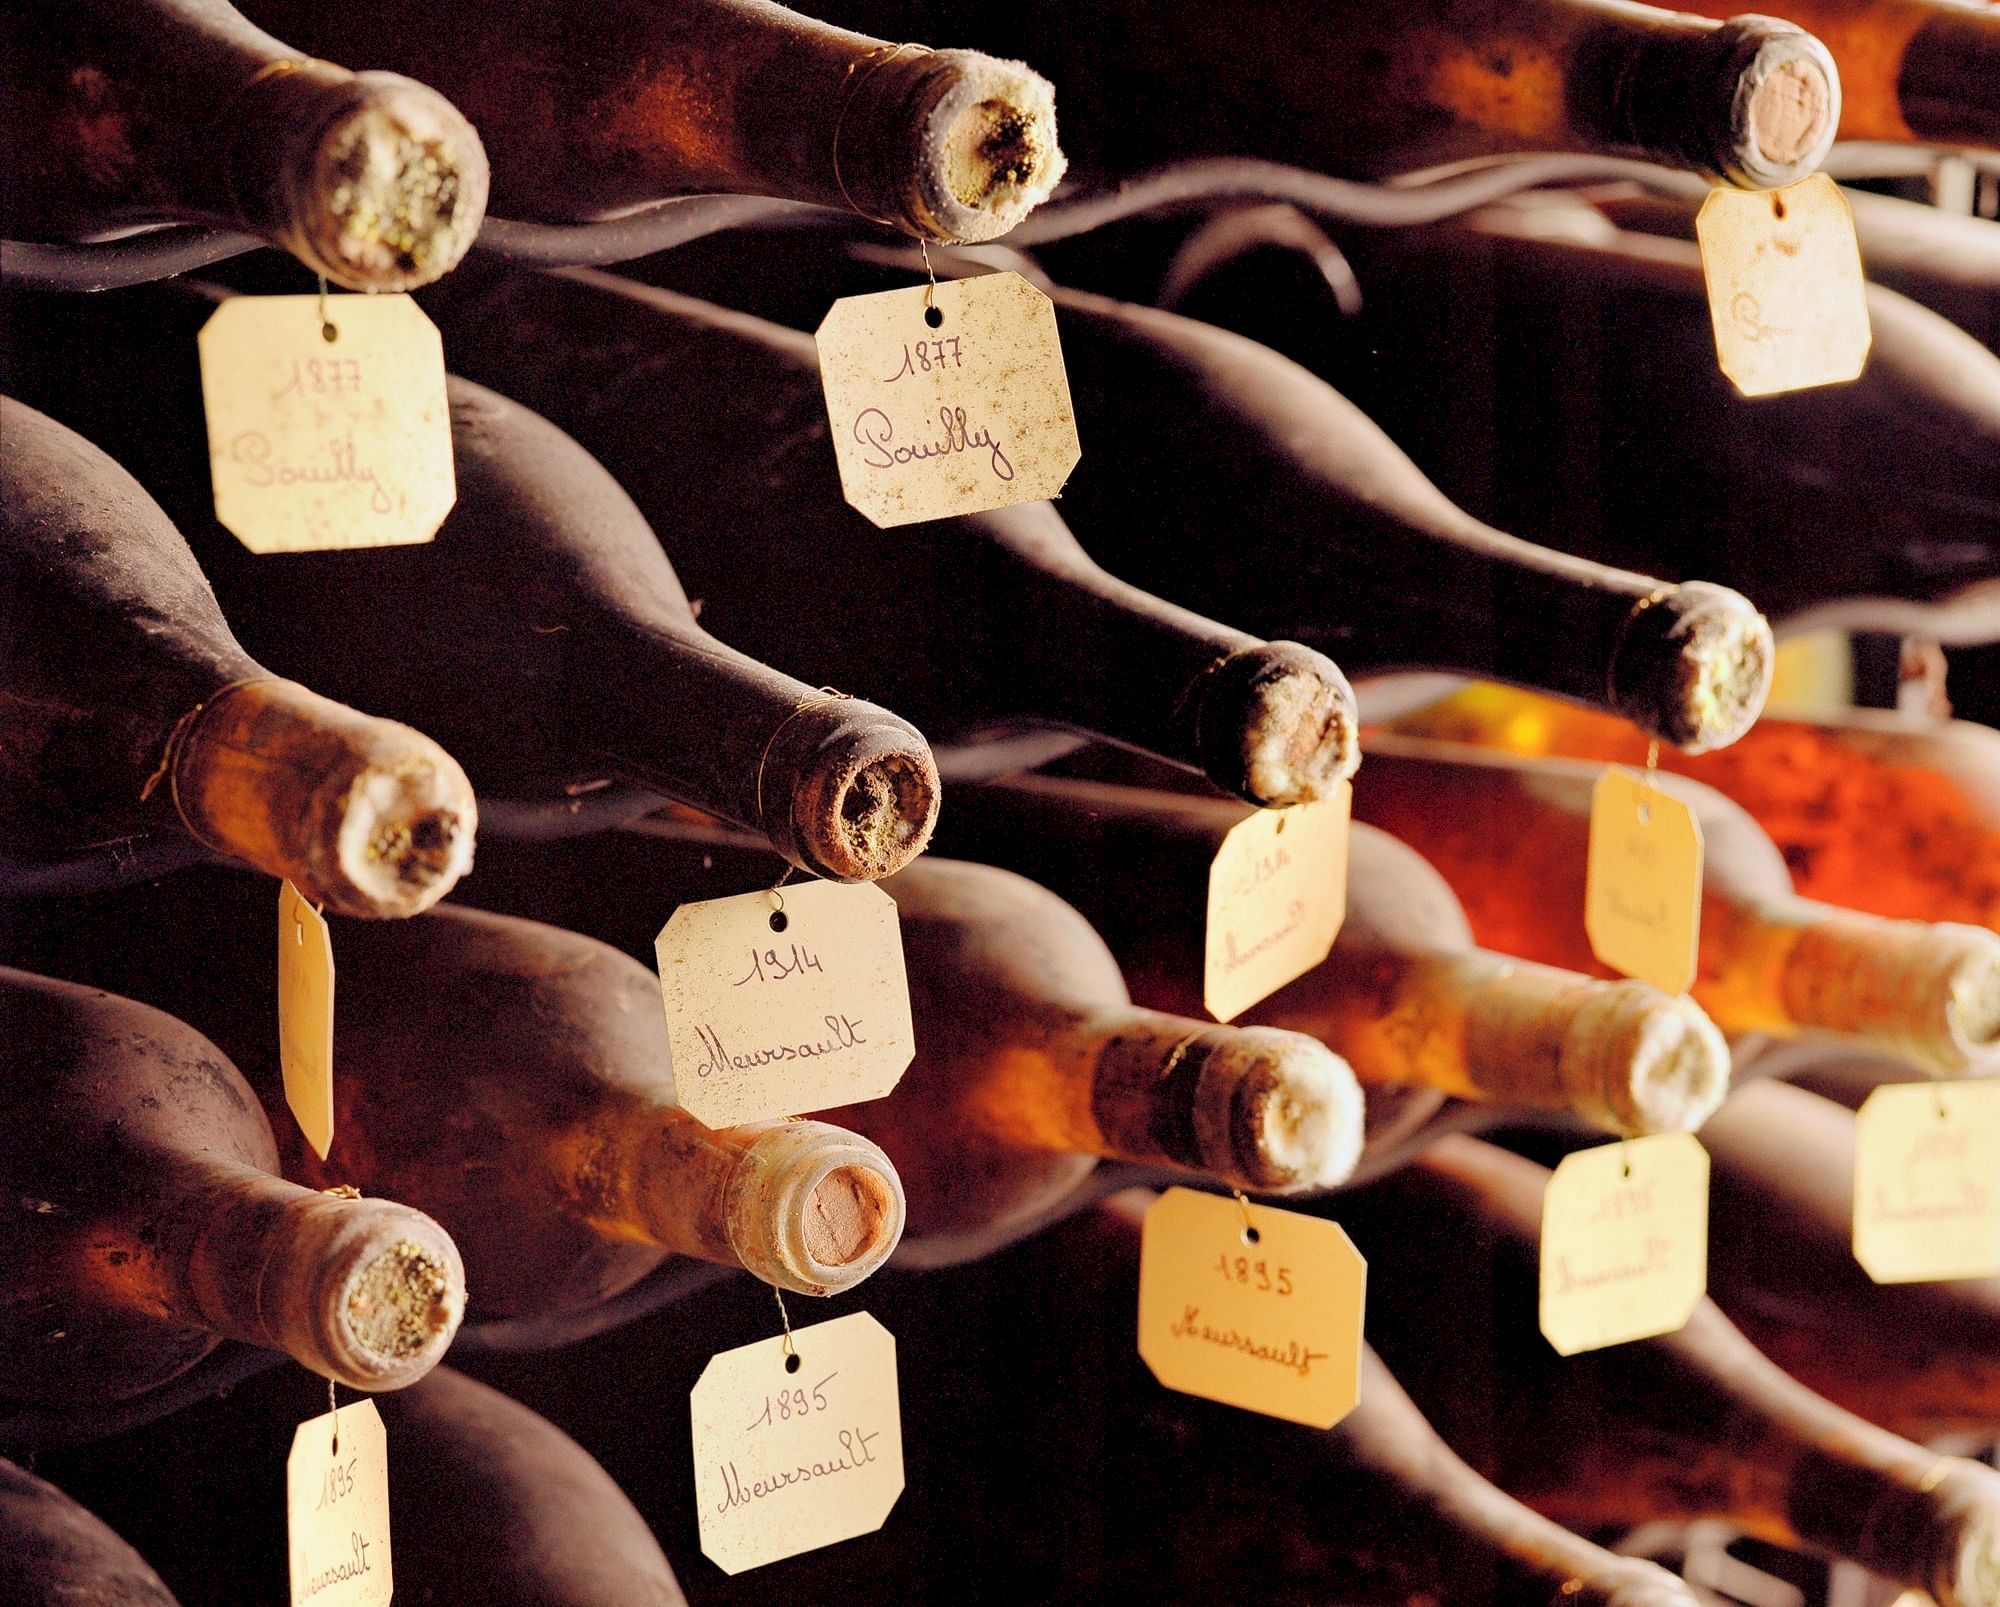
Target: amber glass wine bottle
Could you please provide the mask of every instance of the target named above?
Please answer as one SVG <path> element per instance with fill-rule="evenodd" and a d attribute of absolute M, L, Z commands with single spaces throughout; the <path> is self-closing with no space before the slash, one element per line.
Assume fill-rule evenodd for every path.
<path fill-rule="evenodd" d="M 1979 1463 L 1938 1454 L 1854 1416 L 1784 1373 L 1705 1299 L 1680 1332 L 1561 1358 L 1538 1333 L 1536 1255 L 1547 1172 L 1533 1162 L 1466 1137 L 1447 1137 L 1420 1162 L 1342 1205 L 1341 1223 L 1370 1261 L 1369 1330 L 1391 1366 L 1455 1449 L 1496 1482 L 1557 1521 L 1583 1526 L 1628 1527 L 1655 1520 L 1722 1519 L 1761 1539 L 1847 1559 L 1949 1607 L 1987 1607 L 2000 1598 L 2000 1475 Z"/>
<path fill-rule="evenodd" d="M 1969 924 L 1887 920 L 1798 896 L 1781 852 L 1745 810 L 1708 786 L 1668 774 L 1652 783 L 1691 809 L 1701 835 L 1703 883 L 1699 959 L 1692 995 L 1725 1032 L 1834 1038 L 1868 1046 L 1937 1075 L 1970 1075 L 2000 1067 L 2000 935 Z M 1374 741 L 1365 785 L 1357 788 L 1356 813 L 1416 846 L 1454 887 L 1481 942 L 1498 949 L 1585 971 L 1603 970 L 1592 953 L 1583 918 L 1593 789 L 1603 770 L 1589 763 L 1499 753 L 1385 734 Z"/>
<path fill-rule="evenodd" d="M 1419 6 L 1329 5 L 1306 14 L 1275 0 L 1167 16 L 1140 0 L 1117 0 L 1082 14 L 1058 0 L 1034 0 L 1001 9 L 955 0 L 841 0 L 840 16 L 887 31 L 944 26 L 998 50 L 1029 50 L 1066 93 L 1065 137 L 1082 168 L 1127 171 L 1190 156 L 1254 156 L 1341 173 L 1390 173 L 1493 151 L 1576 150 L 1638 155 L 1756 186 L 1787 183 L 1813 170 L 1831 142 L 1840 102 L 1839 73 L 1823 45 L 1789 22 L 1746 15 L 1721 26 L 1624 0 L 1427 0 Z"/>
<path fill-rule="evenodd" d="M 131 475 L 91 443 L 15 400 L 0 398 L 0 594 L 7 596 L 8 628 L 0 638 L 0 711 L 8 734 L 0 749 L 0 891 L 20 894 L 67 867 L 86 883 L 123 880 L 136 845 L 177 837 L 293 881 L 306 898 L 346 914 L 406 916 L 438 900 L 470 866 L 478 813 L 470 785 L 455 759 L 418 730 L 354 710 L 265 669 L 239 646 L 180 533 Z"/>
<path fill-rule="evenodd" d="M 355 1186 L 406 1201 L 436 1216 L 457 1240 L 483 1312 L 548 1316 L 582 1309 L 626 1288 L 674 1253 L 743 1268 L 785 1289 L 818 1296 L 853 1287 L 890 1255 L 902 1230 L 905 1204 L 894 1166 L 872 1142 L 820 1121 L 775 1121 L 712 1131 L 677 1106 L 657 977 L 599 942 L 545 925 L 447 906 L 416 922 L 336 925 L 335 1134 L 326 1159 L 314 1155 L 287 1114 L 270 1018 L 274 961 L 263 888 L 221 871 L 199 871 L 108 897 L 85 909 L 44 909 L 19 922 L 13 941 L 54 969 L 174 1005 L 233 1055 L 270 1109 L 291 1174 L 323 1187 Z M 163 936 L 143 951 L 109 937 L 137 927 Z"/>
<path fill-rule="evenodd" d="M 473 4 L 433 0 L 375 0 L 335 10 L 291 0 L 253 0 L 253 15 L 320 52 L 361 55 L 435 82 L 466 107 L 493 152 L 495 205 L 510 216 L 563 219 L 615 215 L 659 198 L 697 190 L 772 195 L 846 209 L 934 240 L 984 240 L 1007 231 L 1052 191 L 1063 173 L 1050 84 L 1018 61 L 870 38 L 758 0 L 613 0 L 558 17 L 534 0 Z"/>
<path fill-rule="evenodd" d="M 1357 825 L 1349 837 L 1345 915 L 1331 956 L 1239 1017 L 1238 1021 L 1305 1032 L 1326 1041 L 1370 1086 L 1435 1088 L 1468 1100 L 1570 1113 L 1611 1132 L 1637 1134 L 1697 1127 L 1723 1096 L 1731 1072 L 1724 1040 L 1698 1007 L 1641 982 L 1601 980 L 1476 947 L 1465 914 L 1443 879 L 1419 855 L 1383 831 Z M 949 849 L 1034 875 L 1071 901 L 1104 933 L 1141 1002 L 1194 1014 L 1202 1012 L 1208 948 L 1205 918 L 1212 865 L 1225 837 L 1251 813 L 1224 801 L 1054 777 L 1026 777 L 956 789 Z M 1135 920 L 1132 906 L 1142 895 L 1150 915 Z"/>
<path fill-rule="evenodd" d="M 459 261 L 480 229 L 489 173 L 480 139 L 460 112 L 432 88 L 386 71 L 354 72 L 281 43 L 223 0 L 78 0 L 61 6 L 27 8 L 13 18 L 0 53 L 10 92 L 0 104 L 0 143 L 8 152 L 8 171 L 0 189 L 0 232 L 17 239 L 89 239 L 165 222 L 217 225 L 265 237 L 335 283 L 361 290 L 403 290 L 435 280 Z"/>
<path fill-rule="evenodd" d="M 179 1607 L 176 1598 L 141 1555 L 101 1520 L 55 1487 L 12 1463 L 0 1459 L 0 1593 L 16 1607 L 113 1607 Z"/>
<path fill-rule="evenodd" d="M 242 1077 L 214 1044 L 178 1020 L 132 1000 L 10 969 L 0 970 L 0 1170 L 15 1219 L 0 1248 L 0 1398 L 37 1405 L 88 1406 L 131 1397 L 181 1373 L 226 1338 L 282 1350 L 310 1369 L 356 1388 L 385 1391 L 413 1382 L 440 1359 L 463 1315 L 467 1286 L 456 1247 L 434 1220 L 400 1203 L 312 1190 L 281 1178 L 271 1128 Z"/>

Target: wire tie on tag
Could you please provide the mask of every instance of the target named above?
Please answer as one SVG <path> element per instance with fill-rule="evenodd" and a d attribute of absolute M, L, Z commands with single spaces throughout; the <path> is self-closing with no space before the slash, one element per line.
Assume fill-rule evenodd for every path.
<path fill-rule="evenodd" d="M 229 850 L 205 837 L 183 807 L 178 791 L 178 764 L 190 733 L 201 715 L 246 686 L 279 678 L 260 673 L 228 683 L 206 699 L 196 704 L 178 719 L 168 735 L 159 764 L 141 788 L 140 801 L 148 801 L 164 778 L 167 782 L 170 797 L 183 827 L 196 842 L 213 853 L 226 856 Z"/>
<path fill-rule="evenodd" d="M 927 326 L 935 328 L 942 322 L 942 316 L 932 317 L 937 311 L 935 306 L 936 276 L 929 254 L 927 241 L 919 237 L 920 254 L 927 277 L 927 283 L 924 297 L 925 319 Z"/>
<path fill-rule="evenodd" d="M 317 288 L 317 315 L 319 319 L 322 339 L 329 344 L 336 342 L 339 334 L 337 327 L 329 320 L 327 309 L 328 286 L 324 274 L 316 272 Z"/>
<path fill-rule="evenodd" d="M 1253 1245 L 1260 1242 L 1261 1235 L 1253 1220 L 1250 1201 L 1240 1188 L 1233 1188 L 1232 1193 L 1241 1210 L 1244 1223 L 1242 1237 L 1244 1242 Z"/>
<path fill-rule="evenodd" d="M 785 1369 L 789 1374 L 798 1370 L 800 1362 L 781 1289 L 775 1283 L 772 1287 L 784 1329 L 781 1351 L 785 1358 Z"/>
<path fill-rule="evenodd" d="M 338 1438 L 337 1398 L 336 1381 L 330 1376 L 327 1381 L 329 1394 L 329 1415 L 331 1420 L 332 1434 L 331 1453 L 337 1455 L 339 1447 Z"/>
<path fill-rule="evenodd" d="M 1632 1169 L 1630 1161 L 1630 1140 L 1621 1140 L 1619 1144 L 1622 1176 L 1624 1180 L 1629 1180 L 1632 1175 Z"/>
<path fill-rule="evenodd" d="M 907 52 L 931 55 L 931 49 L 919 43 L 881 44 L 848 64 L 844 78 L 841 103 L 833 136 L 831 156 L 834 176 L 842 197 L 853 212 L 882 226 L 894 228 L 900 227 L 893 219 L 876 216 L 863 210 L 854 200 L 845 183 L 840 160 L 842 134 L 850 107 L 862 87 L 875 73 Z M 858 68 L 863 70 L 859 79 L 854 76 Z"/>
<path fill-rule="evenodd" d="M 819 690 L 823 696 L 797 704 L 772 732 L 760 755 L 754 781 L 754 793 L 760 826 L 766 818 L 762 787 L 769 755 L 786 729 L 802 715 L 829 704 L 850 699 L 851 695 L 823 685 Z"/>

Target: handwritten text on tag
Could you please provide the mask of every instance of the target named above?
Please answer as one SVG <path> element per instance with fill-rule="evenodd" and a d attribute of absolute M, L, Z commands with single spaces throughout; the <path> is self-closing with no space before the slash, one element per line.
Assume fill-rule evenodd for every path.
<path fill-rule="evenodd" d="M 1218 850 L 1210 872 L 1205 943 L 1204 1003 L 1216 1020 L 1229 1021 L 1326 959 L 1344 919 L 1350 786 L 1344 781 L 1333 798 L 1286 808 L 1257 810 L 1231 829 Z"/>
<path fill-rule="evenodd" d="M 1357 1405 L 1366 1263 L 1335 1222 L 1177 1187 L 1165 1191 L 1146 1213 L 1141 1246 L 1138 1327 L 1139 1352 L 1158 1381 L 1169 1389 L 1318 1428 L 1330 1428 Z"/>
<path fill-rule="evenodd" d="M 822 881 L 680 906 L 656 938 L 677 1102 L 698 1120 L 718 1128 L 863 1102 L 890 1094 L 913 1058 L 915 1046 L 896 906 L 879 888 Z"/>
<path fill-rule="evenodd" d="M 793 1332 L 791 1357 L 779 1336 L 713 1356 L 690 1394 L 701 1550 L 729 1575 L 880 1529 L 903 1491 L 904 1474 L 895 1338 L 867 1312 L 857 1312 Z"/>
<path fill-rule="evenodd" d="M 1642 1138 L 1571 1153 L 1552 1172 L 1544 1198 L 1540 1244 L 1540 1327 L 1552 1346 L 1563 1356 L 1679 1330 L 1688 1321 L 1706 1290 L 1709 1158 L 1692 1134 L 1676 1133 Z"/>
<path fill-rule="evenodd" d="M 1686 804 L 1646 780 L 1612 767 L 1599 778 L 1593 793 L 1587 861 L 1585 928 L 1594 954 L 1604 965 L 1673 993 L 1684 993 L 1696 978 L 1702 889 L 1702 844 L 1698 822 Z"/>
<path fill-rule="evenodd" d="M 2000 1276 L 2000 1080 L 1878 1086 L 1857 1112 L 1853 1234 L 1856 1259 L 1878 1284 Z"/>
<path fill-rule="evenodd" d="M 976 278 L 840 299 L 815 335 L 833 442 L 845 499 L 877 525 L 887 527 L 1053 497 L 1081 455 L 1052 303 L 1017 273 L 997 273 Z"/>
<path fill-rule="evenodd" d="M 386 1433 L 375 1403 L 362 1400 L 298 1425 L 287 1464 L 288 1537 L 292 1607 L 387 1607 L 393 1597 Z"/>
<path fill-rule="evenodd" d="M 224 301 L 198 335 L 216 514 L 220 522 L 253 551 L 263 553 L 360 548 L 431 540 L 457 498 L 441 341 L 436 327 L 407 295 L 329 297 L 323 305 L 334 339 L 324 338 L 319 298 L 312 296 L 237 296 Z"/>

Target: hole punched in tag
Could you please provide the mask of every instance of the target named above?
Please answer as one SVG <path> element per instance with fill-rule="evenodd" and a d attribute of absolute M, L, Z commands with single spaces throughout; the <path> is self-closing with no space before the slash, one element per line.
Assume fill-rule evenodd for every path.
<path fill-rule="evenodd" d="M 802 1359 L 796 1349 L 788 1312 L 781 1289 L 772 1285 L 784 1332 L 782 1348 L 784 1371 L 788 1374 L 797 1374 L 802 1364 Z"/>
<path fill-rule="evenodd" d="M 1245 1194 L 1239 1189 L 1232 1191 L 1237 1202 L 1241 1209 L 1244 1223 L 1240 1236 L 1241 1242 L 1247 1246 L 1254 1246 L 1260 1243 L 1262 1236 L 1252 1219 L 1250 1202 Z"/>
<path fill-rule="evenodd" d="M 327 303 L 328 291 L 327 282 L 323 274 L 317 274 L 317 310 L 320 323 L 320 331 L 323 341 L 329 344 L 337 343 L 339 336 L 339 331 L 328 316 Z"/>

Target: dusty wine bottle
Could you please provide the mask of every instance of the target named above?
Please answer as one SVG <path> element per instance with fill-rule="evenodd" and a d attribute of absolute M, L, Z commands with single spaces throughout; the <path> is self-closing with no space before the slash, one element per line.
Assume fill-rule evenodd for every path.
<path fill-rule="evenodd" d="M 1699 964 L 1691 994 L 1725 1032 L 1838 1038 L 1867 1045 L 1939 1076 L 1971 1075 L 2000 1066 L 2000 936 L 1966 924 L 1889 920 L 1798 897 L 1781 852 L 1747 812 L 1713 789 L 1674 775 L 1652 783 L 1689 806 L 1702 834 L 1703 888 Z M 1454 887 L 1480 941 L 1494 948 L 1583 971 L 1599 970 L 1582 924 L 1593 790 L 1602 768 L 1583 762 L 1498 754 L 1399 736 L 1382 736 L 1372 746 L 1368 785 L 1357 795 L 1356 813 L 1416 846 Z"/>
<path fill-rule="evenodd" d="M 10 969 L 0 969 L 0 1034 L 8 1063 L 0 1084 L 0 1167 L 15 1220 L 0 1242 L 0 1395 L 32 1405 L 87 1405 L 131 1397 L 180 1373 L 226 1338 L 286 1351 L 306 1367 L 358 1389 L 392 1390 L 420 1378 L 443 1355 L 463 1314 L 466 1286 L 458 1251 L 437 1222 L 403 1204 L 315 1191 L 281 1179 L 272 1131 L 241 1076 L 216 1046 L 183 1023 L 139 1002 Z"/>
<path fill-rule="evenodd" d="M 1575 150 L 1638 155 L 1756 187 L 1792 182 L 1817 166 L 1831 142 L 1840 105 L 1840 75 L 1824 46 L 1792 23 L 1745 15 L 1720 25 L 1620 0 L 1542 0 L 1503 5 L 1486 0 L 1430 0 L 1419 8 L 1343 5 L 1302 15 L 1279 0 L 1166 16 L 1138 0 L 1098 6 L 1085 18 L 1056 0 L 1030 0 L 1003 10 L 946 0 L 845 0 L 839 14 L 869 27 L 943 26 L 997 50 L 1033 48 L 1037 62 L 1065 89 L 1067 139 L 1082 169 L 1124 172 L 1190 156 L 1253 156 L 1344 173 L 1391 173 L 1494 151 Z"/>
<path fill-rule="evenodd" d="M 1351 691 L 1334 663 L 1295 642 L 1267 642 L 1170 605 L 1104 572 L 1083 553 L 1056 510 L 1044 502 L 902 528 L 892 542 L 841 499 L 811 339 L 777 325 L 606 275 L 578 273 L 554 277 L 514 276 L 446 298 L 446 328 L 469 331 L 501 321 L 514 333 L 506 343 L 478 342 L 468 372 L 543 411 L 601 457 L 654 520 L 669 551 L 717 632 L 784 667 L 810 659 L 850 685 L 880 685 L 932 729 L 1029 718 L 1077 727 L 1203 770 L 1220 787 L 1266 804 L 1305 801 L 1327 794 L 1355 763 Z M 679 383 L 700 388 L 710 405 L 657 418 L 647 403 L 654 364 L 670 354 Z M 671 465 L 704 461 L 723 471 L 689 479 Z M 767 512 L 775 496 L 791 515 L 779 524 Z"/>
<path fill-rule="evenodd" d="M 479 137 L 453 104 L 425 85 L 384 71 L 359 72 L 308 57 L 255 26 L 226 0 L 81 0 L 19 14 L 0 48 L 10 92 L 0 110 L 0 142 L 10 152 L 0 226 L 13 239 L 88 239 L 163 221 L 210 224 L 263 236 L 333 282 L 359 290 L 403 290 L 430 282 L 457 264 L 478 232 L 485 208 L 489 171 Z"/>
<path fill-rule="evenodd" d="M 893 1165 L 873 1143 L 820 1121 L 776 1121 L 711 1131 L 677 1106 L 657 977 L 598 941 L 536 923 L 447 906 L 420 922 L 337 926 L 335 1137 L 323 1162 L 277 1109 L 284 1098 L 264 980 L 274 968 L 267 931 L 250 923 L 262 891 L 223 871 L 197 871 L 88 906 L 42 909 L 19 922 L 12 945 L 53 969 L 162 1002 L 169 1000 L 235 1057 L 278 1120 L 288 1171 L 321 1187 L 356 1186 L 404 1200 L 436 1217 L 455 1237 L 484 1311 L 547 1316 L 580 1309 L 622 1290 L 675 1253 L 742 1267 L 790 1291 L 826 1295 L 858 1284 L 893 1251 L 904 1220 L 903 1196 Z M 135 926 L 176 937 L 140 953 L 108 939 Z"/>
<path fill-rule="evenodd" d="M 874 704 L 783 675 L 716 640 L 703 629 L 652 531 L 610 474 L 561 431 L 505 398 L 459 380 L 450 382 L 458 502 L 434 541 L 409 547 L 289 555 L 277 564 L 247 552 L 213 518 L 207 449 L 201 435 L 192 333 L 209 308 L 202 297 L 141 297 L 134 323 L 81 324 L 102 340 L 64 364 L 51 344 L 16 363 L 16 374 L 115 452 L 170 508 L 253 651 L 305 672 L 334 695 L 359 695 L 444 736 L 486 795 L 571 803 L 617 779 L 638 784 L 760 830 L 795 867 L 842 880 L 873 879 L 922 851 L 936 810 L 937 780 L 927 744 L 909 724 Z"/>
<path fill-rule="evenodd" d="M 562 219 L 614 215 L 659 198 L 696 190 L 772 195 L 846 209 L 934 240 L 984 240 L 1007 231 L 1053 190 L 1063 173 L 1050 84 L 1018 61 L 868 38 L 777 5 L 741 0 L 616 0 L 558 20 L 533 0 L 444 5 L 421 0 L 380 0 L 337 11 L 289 0 L 254 0 L 252 14 L 320 52 L 363 55 L 436 83 L 466 107 L 493 151 L 495 206 L 511 216 Z"/>
<path fill-rule="evenodd" d="M 1849 1560 L 1951 1607 L 1989 1607 L 2000 1598 L 2000 1475 L 1972 1461 L 1937 1454 L 1855 1417 L 1785 1374 L 1705 1299 L 1680 1332 L 1560 1358 L 1537 1331 L 1535 1261 L 1547 1172 L 1532 1162 L 1473 1139 L 1449 1136 L 1416 1165 L 1342 1205 L 1341 1223 L 1371 1260 L 1370 1307 L 1383 1356 L 1457 1451 L 1510 1492 L 1561 1523 L 1625 1527 L 1656 1519 L 1719 1518 L 1774 1544 L 1803 1546 Z"/>
<path fill-rule="evenodd" d="M 1759 1080 L 1740 1089 L 1702 1130 L 1712 1163 L 1709 1286 L 1714 1299 L 1766 1354 L 1807 1385 L 1868 1420 L 1922 1442 L 1945 1435 L 1989 1433 L 2000 1416 L 2000 1278 L 1882 1285 L 1870 1279 L 1853 1256 L 1855 1118 L 1838 1104 L 1786 1083 Z"/>
<path fill-rule="evenodd" d="M 140 1554 L 100 1519 L 52 1485 L 8 1461 L 0 1460 L 0 1593 L 16 1607 L 177 1607 L 176 1598 Z"/>
<path fill-rule="evenodd" d="M 182 536 L 133 478 L 91 443 L 24 405 L 0 397 L 0 427 L 8 441 L 0 476 L 0 583 L 10 599 L 10 629 L 0 647 L 0 703 L 9 733 L 0 750 L 0 823 L 6 837 L 5 892 L 32 891 L 37 873 L 68 864 L 86 878 L 109 883 L 126 876 L 123 850 L 136 841 L 180 835 L 293 882 L 306 898 L 345 914 L 409 915 L 440 899 L 470 865 L 478 815 L 470 785 L 455 759 L 416 729 L 361 713 L 264 669 L 238 645 Z"/>
<path fill-rule="evenodd" d="M 1341 1054 L 1366 1086 L 1426 1086 L 1476 1101 L 1570 1112 L 1612 1132 L 1637 1134 L 1697 1127 L 1729 1085 L 1729 1055 L 1719 1033 L 1696 1006 L 1639 981 L 1608 982 L 1474 947 L 1465 914 L 1438 872 L 1388 834 L 1362 825 L 1350 832 L 1345 917 L 1330 957 L 1238 1017 L 1238 1021 L 1308 1033 Z M 1226 801 L 1035 775 L 955 789 L 949 848 L 1037 877 L 1075 904 L 1107 937 L 1137 999 L 1160 1008 L 1198 1012 L 1202 1006 L 1206 937 L 1202 923 L 1210 872 L 1222 840 L 1248 813 Z M 1137 921 L 1128 913 L 1140 898 L 1155 914 Z"/>

